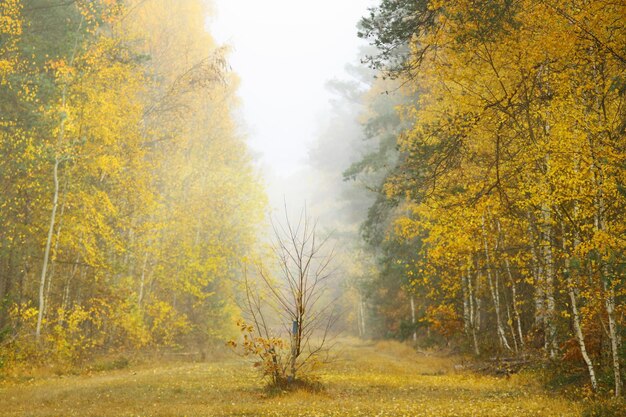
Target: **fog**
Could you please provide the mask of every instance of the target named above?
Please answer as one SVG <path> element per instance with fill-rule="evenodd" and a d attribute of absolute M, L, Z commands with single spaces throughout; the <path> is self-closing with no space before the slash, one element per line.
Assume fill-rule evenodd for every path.
<path fill-rule="evenodd" d="M 290 207 L 299 208 L 306 204 L 313 216 L 325 218 L 329 228 L 342 228 L 337 219 L 349 221 L 350 216 L 342 205 L 342 197 L 351 186 L 342 183 L 342 171 L 359 157 L 350 141 L 359 138 L 358 105 L 342 99 L 328 84 L 335 82 L 357 82 L 347 68 L 349 64 L 358 63 L 360 49 L 365 43 L 357 37 L 356 24 L 374 2 L 370 0 L 339 2 L 327 0 L 310 3 L 276 0 L 261 2 L 246 0 L 214 0 L 214 18 L 208 23 L 217 40 L 231 47 L 229 62 L 241 81 L 239 92 L 242 104 L 239 115 L 243 131 L 262 171 L 271 206 L 274 211 L 281 209 L 285 202 Z"/>

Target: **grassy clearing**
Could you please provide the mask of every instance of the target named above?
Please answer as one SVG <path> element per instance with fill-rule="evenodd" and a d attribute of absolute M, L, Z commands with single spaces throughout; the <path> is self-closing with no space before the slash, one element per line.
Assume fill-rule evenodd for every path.
<path fill-rule="evenodd" d="M 0 386 L 0 416 L 190 416 L 474 416 L 579 416 L 582 406 L 544 391 L 536 384 L 519 375 L 506 379 L 454 372 L 455 359 L 421 355 L 400 344 L 387 342 L 371 344 L 352 342 L 339 345 L 339 359 L 327 367 L 320 377 L 326 388 L 323 392 L 314 393 L 302 391 L 271 395 L 261 388 L 262 383 L 248 365 L 235 358 L 212 363 L 172 363 L 160 365 L 140 366 L 79 376 L 38 378 L 16 384 L 7 382 Z"/>

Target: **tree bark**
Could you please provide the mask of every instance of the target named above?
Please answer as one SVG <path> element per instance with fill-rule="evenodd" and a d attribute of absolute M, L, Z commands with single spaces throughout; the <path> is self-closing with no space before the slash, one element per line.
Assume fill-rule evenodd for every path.
<path fill-rule="evenodd" d="M 577 299 L 575 294 L 574 287 L 570 274 L 566 272 L 566 281 L 568 288 L 568 293 L 570 300 L 572 312 L 572 319 L 576 337 L 583 359 L 587 367 L 592 387 L 595 392 L 598 389 L 594 366 L 588 354 L 580 322 L 580 317 L 577 305 Z"/>
<path fill-rule="evenodd" d="M 479 303 L 475 303 L 476 298 L 472 282 L 471 268 L 468 268 L 467 281 L 467 286 L 469 306 L 469 322 L 472 339 L 475 353 L 478 357 L 480 354 L 479 346 L 477 338 L 477 327 L 479 312 L 478 304 Z M 475 310 L 475 304 L 477 305 Z"/>
<path fill-rule="evenodd" d="M 48 231 L 41 274 L 40 278 L 38 314 L 35 337 L 38 344 L 40 341 L 43 315 L 45 306 L 45 287 L 49 256 L 53 236 L 56 217 L 56 213 L 58 205 L 59 190 L 58 171 L 60 161 L 58 156 L 56 156 L 53 171 L 54 190 L 53 203 Z"/>
<path fill-rule="evenodd" d="M 142 304 L 144 296 L 145 279 L 146 271 L 147 264 L 149 255 L 148 256 L 148 252 L 146 252 L 145 255 L 141 273 L 140 280 L 140 284 L 138 293 L 138 297 L 137 304 L 139 309 L 141 309 Z"/>
<path fill-rule="evenodd" d="M 549 355 L 552 359 L 556 358 L 557 351 L 555 315 L 556 310 L 554 294 L 554 263 L 552 245 L 552 236 L 551 213 L 550 209 L 545 202 L 542 206 L 542 215 L 543 219 L 542 230 L 542 237 L 544 264 L 544 286 L 543 290 L 545 295 L 545 348 Z"/>
<path fill-rule="evenodd" d="M 514 318 L 516 323 L 518 337 L 521 348 L 524 350 L 525 346 L 521 322 L 521 316 L 519 312 L 517 298 L 517 286 L 512 274 L 509 258 L 505 257 L 504 261 L 507 274 L 511 288 L 512 302 Z M 502 231 L 501 224 L 499 220 L 497 222 L 498 231 L 501 241 L 503 248 L 505 245 L 504 233 Z M 512 329 L 512 333 L 515 341 L 515 331 Z"/>
<path fill-rule="evenodd" d="M 47 239 L 44 253 L 44 257 L 40 279 L 38 314 L 35 338 L 38 344 L 40 342 L 42 322 L 45 305 L 45 289 L 46 279 L 50 250 L 55 226 L 59 195 L 59 167 L 61 162 L 60 149 L 55 149 L 55 158 L 53 170 L 54 193 L 53 198 L 53 205 L 51 213 Z M 67 115 L 65 112 L 67 104 L 67 94 L 68 84 L 66 82 L 62 89 L 61 104 L 61 108 L 64 113 L 62 114 L 59 127 L 59 132 L 56 141 L 57 147 L 64 142 L 65 134 L 65 126 Z M 70 66 L 73 65 L 78 48 L 79 33 L 83 25 L 84 17 L 81 17 L 77 30 L 75 42 L 69 63 Z"/>
<path fill-rule="evenodd" d="M 492 264 L 488 246 L 485 224 L 485 219 L 483 214 L 482 220 L 483 238 L 485 254 L 488 283 L 495 311 L 497 331 L 501 347 L 512 350 L 507 340 L 502 321 L 500 309 L 498 274 L 497 270 L 494 269 L 495 277 L 495 281 L 494 283 L 492 272 Z"/>
<path fill-rule="evenodd" d="M 46 317 L 50 302 L 50 295 L 52 284 L 53 279 L 55 275 L 56 269 L 56 264 L 54 261 L 57 254 L 59 245 L 60 237 L 62 229 L 62 225 L 63 215 L 65 211 L 66 202 L 66 198 L 65 198 L 67 190 L 68 180 L 66 179 L 64 183 L 62 192 L 63 196 L 63 202 L 61 205 L 61 209 L 58 218 L 56 234 L 54 248 L 52 252 L 52 256 L 49 275 L 47 278 L 46 289 L 46 293 L 44 299 L 43 317 Z"/>
<path fill-rule="evenodd" d="M 464 330 L 467 336 L 469 336 L 471 332 L 471 327 L 470 320 L 471 322 L 470 313 L 470 305 L 468 284 L 469 278 L 469 272 L 468 275 L 462 274 L 461 279 L 461 284 L 463 299 L 463 316 Z"/>
<path fill-rule="evenodd" d="M 623 383 L 621 378 L 620 361 L 619 357 L 620 337 L 617 329 L 617 325 L 615 317 L 615 294 L 610 272 L 609 266 L 604 260 L 601 269 L 601 277 L 605 308 L 608 318 L 608 330 L 611 349 L 612 363 L 614 378 L 614 394 L 616 398 L 621 396 Z M 596 215 L 596 230 L 605 230 L 604 221 L 602 215 L 604 211 L 604 202 L 601 194 L 598 198 L 598 209 Z"/>
<path fill-rule="evenodd" d="M 359 300 L 358 307 L 359 309 L 358 313 L 359 313 L 358 317 L 359 323 L 358 321 L 359 334 L 361 338 L 365 337 L 366 328 L 365 324 L 364 305 L 363 299 L 361 294 L 359 292 Z"/>
<path fill-rule="evenodd" d="M 418 342 L 417 341 L 416 321 L 415 306 L 414 295 L 411 294 L 410 298 L 411 314 L 411 321 L 413 326 L 413 330 L 412 337 L 414 343 Z"/>
<path fill-rule="evenodd" d="M 621 378 L 619 355 L 619 344 L 618 340 L 619 336 L 617 330 L 617 326 L 615 318 L 615 299 L 614 290 L 610 284 L 607 284 L 607 280 L 603 278 L 603 283 L 605 295 L 605 307 L 608 315 L 609 333 L 612 355 L 612 364 L 614 376 L 614 394 L 616 398 L 621 396 L 623 382 Z"/>

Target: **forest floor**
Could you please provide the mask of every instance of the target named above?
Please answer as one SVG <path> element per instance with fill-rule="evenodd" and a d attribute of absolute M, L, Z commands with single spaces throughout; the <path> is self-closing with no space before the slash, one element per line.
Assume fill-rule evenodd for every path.
<path fill-rule="evenodd" d="M 133 416 L 414 416 L 577 416 L 581 414 L 582 405 L 545 390 L 528 375 L 520 374 L 505 378 L 480 375 L 463 371 L 457 372 L 454 365 L 460 362 L 459 358 L 419 354 L 402 344 L 389 342 L 369 343 L 352 341 L 339 344 L 336 361 L 329 364 L 319 376 L 325 387 L 321 392 L 298 391 L 278 394 L 267 392 L 249 364 L 236 357 L 201 363 L 174 363 L 133 365 L 124 369 L 69 376 L 43 376 L 0 382 L 0 416 Z"/>

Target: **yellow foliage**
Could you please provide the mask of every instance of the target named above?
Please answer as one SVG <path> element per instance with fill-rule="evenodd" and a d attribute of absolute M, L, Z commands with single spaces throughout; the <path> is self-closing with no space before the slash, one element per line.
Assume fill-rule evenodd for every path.
<path fill-rule="evenodd" d="M 232 293 L 238 262 L 247 256 L 256 241 L 257 229 L 264 217 L 264 194 L 244 141 L 237 133 L 233 115 L 237 78 L 227 70 L 225 49 L 218 47 L 206 29 L 203 0 L 161 0 L 151 1 L 81 0 L 50 10 L 44 26 L 44 11 L 24 10 L 20 0 L 0 2 L 0 99 L 9 112 L 0 116 L 0 147 L 7 157 L 0 162 L 3 192 L 0 202 L 1 241 L 0 260 L 10 268 L 6 275 L 21 282 L 24 292 L 9 284 L 11 294 L 0 294 L 3 300 L 36 300 L 42 315 L 40 344 L 19 359 L 45 352 L 61 361 L 80 360 L 96 348 L 105 349 L 182 346 L 196 350 L 215 340 L 225 340 L 232 332 L 231 317 L 238 312 Z M 8 332 L 23 335 L 25 343 L 35 332 L 31 316 L 25 319 L 8 317 Z M 6 318 L 0 305 L 0 323 Z"/>

